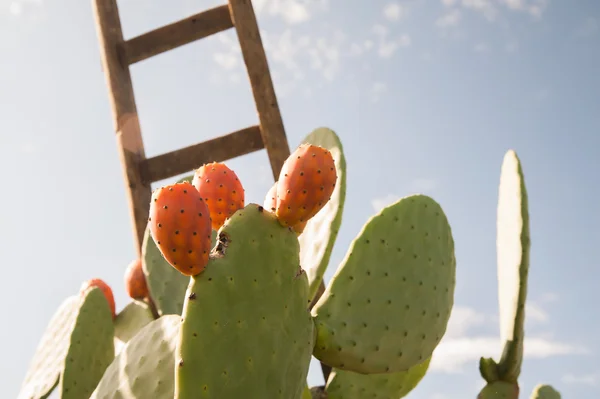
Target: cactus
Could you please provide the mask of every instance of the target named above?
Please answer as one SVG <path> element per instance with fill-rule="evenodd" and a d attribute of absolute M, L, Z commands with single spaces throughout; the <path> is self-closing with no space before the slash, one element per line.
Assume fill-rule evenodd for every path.
<path fill-rule="evenodd" d="M 88 397 L 93 391 L 105 370 L 114 358 L 114 329 L 111 309 L 101 287 L 85 284 L 85 288 L 80 295 L 67 298 L 59 308 L 51 320 L 37 349 L 19 394 L 18 399 L 40 399 L 48 397 L 56 387 L 63 399 Z"/>
<path fill-rule="evenodd" d="M 518 384 L 509 382 L 501 381 L 494 381 L 494 382 L 486 384 L 479 394 L 477 399 L 519 399 L 519 388 Z"/>
<path fill-rule="evenodd" d="M 180 326 L 180 317 L 175 315 L 166 315 L 144 326 L 128 343 L 107 369 L 90 399 L 140 399 L 144 398 L 163 399 L 172 399 L 174 390 L 174 375 L 176 339 Z"/>
<path fill-rule="evenodd" d="M 260 398 L 301 399 L 348 399 L 368 397 L 396 399 L 406 396 L 425 377 L 433 352 L 445 333 L 454 301 L 456 264 L 453 233 L 442 207 L 432 198 L 420 194 L 403 197 L 368 220 L 354 240 L 321 297 L 317 296 L 342 220 L 346 191 L 346 162 L 339 137 L 330 129 L 320 127 L 307 136 L 286 162 L 279 180 L 266 194 L 263 207 L 237 198 L 235 207 L 221 213 L 221 221 L 213 226 L 200 184 L 212 164 L 201 166 L 200 171 L 154 192 L 140 259 L 148 290 L 144 294 L 127 283 L 139 279 L 139 265 L 128 270 L 126 276 L 138 272 L 136 279 L 125 277 L 125 287 L 132 300 L 115 316 L 112 289 L 97 279 L 84 283 L 80 295 L 67 298 L 50 321 L 25 377 L 19 399 L 43 399 L 56 390 L 61 398 L 121 399 Z M 479 367 L 486 384 L 478 399 L 516 399 L 519 391 L 518 379 L 523 355 L 523 329 L 529 250 L 527 199 L 520 163 L 514 152 L 508 152 L 503 163 L 498 212 L 498 264 L 502 335 L 505 350 L 499 362 L 482 357 Z M 333 369 L 324 387 L 309 387 L 306 382 L 311 355 Z M 532 398 L 560 398 L 560 394 L 548 386 L 538 386 Z M 184 213 L 164 213 L 161 205 Z M 226 192 L 243 190 L 234 177 L 235 187 Z M 221 171 L 233 172 L 223 164 L 218 164 Z M 201 256 L 189 257 L 189 250 Z M 203 239 L 194 239 L 193 231 Z"/>
<path fill-rule="evenodd" d="M 147 304 L 140 301 L 135 300 L 124 307 L 124 309 L 116 316 L 114 324 L 115 345 L 118 354 L 125 344 L 138 333 L 138 331 L 146 325 L 154 320 L 152 313 Z"/>
<path fill-rule="evenodd" d="M 192 278 L 187 290 L 177 351 L 175 399 L 183 399 L 203 397 L 212 398 L 262 397 L 287 399 L 300 397 L 305 383 L 313 345 L 313 323 L 308 310 L 308 284 L 306 276 L 299 267 L 299 245 L 295 234 L 279 224 L 275 215 L 254 204 L 249 204 L 226 221 L 218 233 L 218 244 L 213 250 L 211 261 L 204 272 Z M 240 361 L 231 362 L 232 355 Z"/>
<path fill-rule="evenodd" d="M 334 160 L 337 176 L 337 182 L 330 199 L 316 215 L 308 221 L 299 238 L 300 246 L 300 261 L 307 274 L 309 282 L 309 298 L 314 298 L 327 268 L 334 245 L 341 225 L 346 193 L 346 162 L 341 141 L 335 132 L 326 128 L 319 128 L 310 133 L 302 142 L 306 143 L 321 146 L 329 150 Z"/>
<path fill-rule="evenodd" d="M 414 366 L 408 370 L 394 373 L 372 374 L 369 375 L 334 369 L 330 375 L 324 390 L 328 399 L 359 399 L 366 398 L 389 399 L 399 399 L 404 397 L 410 393 L 418 384 L 426 374 L 431 358 L 429 358 L 420 364 Z"/>
<path fill-rule="evenodd" d="M 505 154 L 501 170 L 497 217 L 497 243 L 498 287 L 500 314 L 500 329 L 501 339 L 504 345 L 502 356 L 498 363 L 489 358 L 481 358 L 480 363 L 480 372 L 485 381 L 496 386 L 517 386 L 523 358 L 524 328 L 525 305 L 527 292 L 527 281 L 529 266 L 529 250 L 530 246 L 528 200 L 521 163 L 515 152 L 511 150 Z M 487 397 L 492 397 L 493 388 L 486 392 Z"/>
<path fill-rule="evenodd" d="M 535 386 L 530 399 L 561 399 L 561 394 L 555 389 L 552 386 L 544 384 L 539 384 Z"/>
<path fill-rule="evenodd" d="M 323 295 L 313 309 L 317 330 L 317 340 L 314 351 L 315 357 L 327 364 L 340 369 L 364 373 L 377 373 L 405 371 L 429 358 L 444 335 L 453 305 L 456 263 L 454 253 L 454 244 L 450 227 L 441 207 L 431 198 L 421 195 L 413 195 L 402 199 L 384 209 L 367 223 L 351 245 L 346 256 Z"/>
<path fill-rule="evenodd" d="M 181 314 L 186 289 L 190 278 L 180 273 L 175 269 L 165 260 L 150 233 L 150 229 L 147 227 L 142 244 L 142 263 L 143 269 L 147 282 L 150 295 L 154 301 L 159 315 Z"/>

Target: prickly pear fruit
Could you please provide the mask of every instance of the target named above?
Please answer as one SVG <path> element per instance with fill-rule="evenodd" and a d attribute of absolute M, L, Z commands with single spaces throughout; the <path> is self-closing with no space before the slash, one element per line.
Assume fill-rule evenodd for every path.
<path fill-rule="evenodd" d="M 306 222 L 320 211 L 330 198 L 333 192 L 337 178 L 337 174 L 333 157 L 329 150 L 322 147 L 310 144 L 301 144 L 286 160 L 281 170 L 277 185 L 277 200 L 276 215 L 282 225 L 291 226 Z"/>
<path fill-rule="evenodd" d="M 264 201 L 263 207 L 268 210 L 272 212 L 276 212 L 277 202 L 277 183 L 276 181 L 269 191 L 268 191 Z M 301 222 L 291 227 L 296 233 L 301 234 L 306 226 L 308 221 L 304 221 L 306 222 Z"/>
<path fill-rule="evenodd" d="M 138 258 L 130 263 L 126 270 L 124 278 L 125 282 L 125 287 L 128 295 L 133 299 L 142 299 L 148 297 L 148 288 L 145 276 L 142 268 L 142 264 L 141 259 Z"/>
<path fill-rule="evenodd" d="M 245 192 L 243 187 L 235 172 L 222 163 L 213 162 L 202 166 L 195 172 L 192 183 L 207 204 L 212 222 L 212 229 L 217 230 L 224 224 L 225 220 L 235 213 L 239 209 L 244 208 L 245 198 Z"/>
<path fill-rule="evenodd" d="M 112 290 L 108 284 L 101 279 L 96 278 L 85 281 L 80 288 L 80 294 L 83 295 L 90 289 L 94 287 L 98 287 L 103 293 L 105 297 L 108 302 L 113 318 L 113 320 L 116 316 L 116 307 L 114 297 Z"/>
<path fill-rule="evenodd" d="M 209 213 L 209 208 L 193 185 L 187 182 L 165 186 L 154 191 L 151 199 L 149 225 L 152 237 L 164 258 L 176 269 L 184 275 L 189 276 L 196 275 L 203 271 L 208 262 L 211 243 L 211 221 Z"/>

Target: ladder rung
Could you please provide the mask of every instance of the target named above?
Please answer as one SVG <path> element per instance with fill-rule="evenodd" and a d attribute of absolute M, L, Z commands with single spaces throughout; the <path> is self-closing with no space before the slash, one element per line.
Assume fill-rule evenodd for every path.
<path fill-rule="evenodd" d="M 264 148 L 259 126 L 252 126 L 223 136 L 144 160 L 140 166 L 142 178 L 146 182 L 155 182 L 191 171 L 209 162 L 221 162 L 257 151 Z"/>
<path fill-rule="evenodd" d="M 233 27 L 228 5 L 223 5 L 202 12 L 187 18 L 151 31 L 126 41 L 125 46 L 128 64 L 130 65 L 173 49 L 231 28 Z"/>

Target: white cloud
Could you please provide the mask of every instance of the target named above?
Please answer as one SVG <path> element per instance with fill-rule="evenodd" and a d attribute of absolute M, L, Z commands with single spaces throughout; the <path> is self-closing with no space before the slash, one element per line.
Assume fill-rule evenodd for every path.
<path fill-rule="evenodd" d="M 441 0 L 442 3 L 446 6 L 450 6 L 454 5 L 457 1 L 458 0 Z"/>
<path fill-rule="evenodd" d="M 214 61 L 220 66 L 225 69 L 227 70 L 231 70 L 235 68 L 238 64 L 238 59 L 235 54 L 229 53 L 215 53 L 213 56 Z"/>
<path fill-rule="evenodd" d="M 402 17 L 403 13 L 403 9 L 400 4 L 396 3 L 389 3 L 384 7 L 383 12 L 385 18 L 391 21 L 396 21 L 400 19 Z"/>
<path fill-rule="evenodd" d="M 450 319 L 446 333 L 441 342 L 435 350 L 431 361 L 430 370 L 445 373 L 461 373 L 478 362 L 481 357 L 490 357 L 497 359 L 501 355 L 502 343 L 499 336 L 470 334 L 470 330 L 475 327 L 493 325 L 497 324 L 497 317 L 488 316 L 471 308 L 455 306 Z M 524 351 L 524 357 L 538 359 L 564 355 L 586 354 L 588 350 L 579 346 L 554 340 L 551 336 L 534 336 L 530 334 L 525 336 Z M 538 306 L 529 306 L 527 316 L 537 320 L 547 321 L 548 314 Z"/>
<path fill-rule="evenodd" d="M 596 372 L 587 374 L 567 374 L 562 377 L 562 382 L 569 384 L 596 386 L 600 384 L 600 371 Z"/>
<path fill-rule="evenodd" d="M 410 35 L 404 34 L 399 37 L 395 39 L 388 39 L 388 28 L 380 24 L 375 24 L 372 29 L 373 34 L 378 37 L 378 55 L 382 58 L 390 58 L 395 52 L 398 48 L 403 47 L 407 47 L 411 45 L 411 40 Z"/>
<path fill-rule="evenodd" d="M 525 313 L 527 320 L 543 323 L 548 321 L 549 317 L 548 313 L 538 305 L 532 302 L 526 303 Z"/>
<path fill-rule="evenodd" d="M 16 2 L 12 2 L 9 7 L 9 11 L 11 14 L 16 16 L 21 14 L 22 12 L 22 5 L 19 3 L 15 1 Z"/>
<path fill-rule="evenodd" d="M 436 20 L 436 26 L 443 28 L 452 27 L 458 25 L 461 19 L 461 12 L 457 9 L 453 9 L 441 17 Z"/>
<path fill-rule="evenodd" d="M 327 10 L 328 6 L 328 0 L 254 0 L 253 3 L 254 8 L 257 14 L 265 14 L 272 17 L 278 17 L 284 20 L 287 24 L 294 25 L 302 23 L 311 19 L 315 12 Z"/>

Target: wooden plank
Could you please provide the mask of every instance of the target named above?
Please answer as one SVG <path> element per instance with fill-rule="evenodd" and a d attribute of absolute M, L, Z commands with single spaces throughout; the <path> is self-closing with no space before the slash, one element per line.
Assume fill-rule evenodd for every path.
<path fill-rule="evenodd" d="M 114 125 L 120 158 L 123 170 L 130 212 L 130 216 L 134 229 L 134 242 L 137 253 L 141 257 L 141 245 L 148 218 L 151 195 L 150 185 L 143 182 L 141 177 L 139 165 L 145 159 L 145 155 L 131 79 L 128 65 L 124 61 L 122 47 L 124 42 L 118 9 L 116 0 L 94 0 L 93 4 L 102 63 L 108 87 Z"/>
<path fill-rule="evenodd" d="M 213 162 L 221 162 L 257 151 L 264 148 L 259 126 L 253 126 L 226 135 L 184 148 L 150 158 L 145 160 L 142 165 L 142 174 L 144 181 L 148 183 L 154 182 L 185 173 L 190 172 L 206 163 Z"/>
<path fill-rule="evenodd" d="M 275 92 L 273 85 L 255 14 L 250 0 L 229 0 L 229 8 L 231 16 L 238 38 L 251 85 L 259 120 L 263 143 L 269 157 L 274 179 L 278 181 L 279 173 L 283 164 L 290 154 L 289 147 Z"/>
<path fill-rule="evenodd" d="M 130 65 L 165 52 L 190 43 L 228 29 L 233 27 L 233 25 L 227 5 L 222 5 L 205 11 L 192 16 L 133 38 L 125 42 L 125 46 L 128 64 Z"/>

